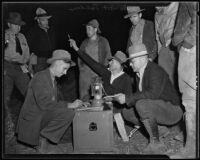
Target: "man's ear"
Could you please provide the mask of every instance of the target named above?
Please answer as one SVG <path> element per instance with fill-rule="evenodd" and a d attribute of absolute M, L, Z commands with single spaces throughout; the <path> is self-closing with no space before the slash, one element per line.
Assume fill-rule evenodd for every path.
<path fill-rule="evenodd" d="M 140 11 L 139 15 L 140 19 L 142 17 L 142 13 Z"/>
<path fill-rule="evenodd" d="M 9 28 L 11 25 L 12 24 L 8 22 L 7 24 Z"/>

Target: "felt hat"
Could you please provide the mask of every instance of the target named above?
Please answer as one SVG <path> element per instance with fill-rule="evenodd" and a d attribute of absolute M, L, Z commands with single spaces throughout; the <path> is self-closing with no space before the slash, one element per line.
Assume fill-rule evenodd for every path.
<path fill-rule="evenodd" d="M 52 17 L 52 16 L 48 14 L 45 10 L 41 8 L 37 8 L 36 13 L 36 17 L 34 18 L 35 20 L 39 18 L 41 18 L 48 19 Z"/>
<path fill-rule="evenodd" d="M 27 24 L 23 21 L 22 20 L 21 15 L 19 13 L 15 12 L 11 12 L 10 11 L 9 16 L 7 20 L 8 23 L 9 21 L 9 23 L 21 26 Z"/>
<path fill-rule="evenodd" d="M 87 26 L 92 26 L 93 28 L 97 28 L 97 32 L 100 33 L 101 33 L 100 29 L 99 28 L 99 22 L 95 19 L 93 19 L 89 21 L 86 25 Z"/>
<path fill-rule="evenodd" d="M 148 55 L 147 49 L 146 48 L 144 44 L 143 43 L 139 43 L 137 44 L 133 46 L 133 45 L 128 48 L 129 58 L 126 60 L 130 60 L 130 59 L 146 55 Z"/>
<path fill-rule="evenodd" d="M 124 53 L 121 51 L 117 51 L 116 54 L 109 59 L 108 58 L 109 61 L 113 59 L 118 60 L 116 61 L 120 62 L 121 65 L 123 63 L 126 62 L 127 58 L 125 54 L 126 53 Z"/>
<path fill-rule="evenodd" d="M 66 62 L 71 64 L 71 66 L 75 66 L 75 64 L 71 59 L 71 54 L 67 51 L 60 49 L 53 51 L 53 54 L 51 58 L 47 59 L 47 63 L 51 64 L 53 61 L 58 60 L 64 60 Z"/>
<path fill-rule="evenodd" d="M 140 7 L 138 6 L 127 6 L 127 10 L 128 14 L 125 16 L 124 17 L 124 18 L 128 18 L 135 14 L 136 14 L 144 10 L 145 9 L 140 9 Z"/>

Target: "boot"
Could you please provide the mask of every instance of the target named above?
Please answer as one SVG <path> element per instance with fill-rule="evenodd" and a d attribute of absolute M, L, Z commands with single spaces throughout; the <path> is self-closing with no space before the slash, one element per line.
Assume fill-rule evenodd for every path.
<path fill-rule="evenodd" d="M 196 118 L 195 112 L 194 114 L 190 113 L 186 113 L 186 117 L 185 121 L 186 119 L 185 125 L 186 123 L 186 142 L 185 146 L 180 149 L 180 152 L 176 153 L 175 155 L 171 155 L 170 158 L 177 159 L 182 158 L 180 159 L 189 158 L 196 158 L 196 153 L 195 155 L 196 147 L 196 121 L 195 116 Z"/>
<path fill-rule="evenodd" d="M 40 137 L 39 141 L 39 145 L 36 149 L 39 154 L 47 154 L 48 150 L 48 140 L 46 138 L 42 137 Z"/>
<path fill-rule="evenodd" d="M 145 149 L 143 151 L 144 153 L 159 154 L 162 152 L 161 149 L 164 148 L 164 143 L 159 140 L 159 136 L 158 127 L 155 119 L 147 119 L 143 121 L 142 121 L 149 135 L 150 139 L 149 138 L 149 143 Z"/>

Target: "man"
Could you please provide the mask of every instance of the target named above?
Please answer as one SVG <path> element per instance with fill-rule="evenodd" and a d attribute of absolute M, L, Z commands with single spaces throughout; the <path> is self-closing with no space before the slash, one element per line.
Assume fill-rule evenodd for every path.
<path fill-rule="evenodd" d="M 100 32 L 101 34 L 98 21 L 95 19 L 93 19 L 87 23 L 86 26 L 86 31 L 88 38 L 83 41 L 80 47 L 80 50 L 83 51 L 90 56 L 96 61 L 106 66 L 108 63 L 107 59 L 111 57 L 111 55 L 110 46 L 108 40 L 102 36 L 99 35 Z M 80 98 L 87 101 L 90 97 L 89 95 L 90 85 L 92 81 L 93 78 L 97 76 L 84 62 L 79 59 L 78 62 L 80 74 L 79 77 L 79 94 Z"/>
<path fill-rule="evenodd" d="M 123 109 L 123 114 L 124 118 L 136 124 L 140 125 L 140 122 L 142 122 L 148 133 L 150 138 L 149 141 L 150 141 L 148 145 L 144 150 L 145 153 L 160 153 L 165 145 L 159 139 L 158 125 L 173 125 L 180 121 L 182 117 L 183 113 L 180 107 L 180 101 L 175 89 L 171 83 L 167 74 L 162 68 L 155 63 L 148 60 L 148 52 L 144 44 L 137 44 L 139 45 L 129 47 L 129 56 L 130 64 L 134 72 L 139 76 L 139 81 L 137 78 L 137 84 L 138 88 L 137 91 L 130 96 L 123 94 L 119 94 L 116 98 L 117 101 L 122 104 L 126 103 L 131 109 Z M 140 120 L 141 121 L 137 120 L 137 116 Z M 137 115 L 135 113 L 137 111 Z"/>
<path fill-rule="evenodd" d="M 55 34 L 52 28 L 50 28 L 49 23 L 49 19 L 53 16 L 48 15 L 46 11 L 45 10 L 41 8 L 38 8 L 37 7 L 35 20 L 37 21 L 37 25 L 30 29 L 30 30 L 27 34 L 27 40 L 30 48 L 30 52 L 31 52 L 33 57 L 37 56 L 36 57 L 36 64 L 33 65 L 33 69 L 34 73 L 38 72 L 47 68 L 48 66 L 48 64 L 46 62 L 46 60 L 50 57 L 51 57 L 53 50 L 57 49 L 56 48 L 56 43 Z"/>
<path fill-rule="evenodd" d="M 172 83 L 172 84 L 176 83 L 173 81 L 175 81 L 174 77 L 176 66 L 176 55 L 175 49 L 171 47 L 171 40 L 174 29 L 177 12 L 178 10 L 179 2 L 171 2 L 170 4 L 166 6 L 156 7 L 157 11 L 155 14 L 155 22 L 156 34 L 156 38 L 158 46 L 158 64 L 167 72 Z"/>
<path fill-rule="evenodd" d="M 73 103 L 69 103 L 65 101 L 57 101 L 57 85 L 54 77 L 60 77 L 66 73 L 70 66 L 74 64 L 71 60 L 71 56 L 68 51 L 62 50 L 55 50 L 53 53 L 53 57 L 48 59 L 47 61 L 50 65 L 50 67 L 34 75 L 33 79 L 30 82 L 26 98 L 21 110 L 18 121 L 17 129 L 16 131 L 18 134 L 18 140 L 33 146 L 37 146 L 38 152 L 41 153 L 48 153 L 48 141 L 53 142 L 51 143 L 57 144 L 72 121 L 74 116 L 74 112 L 72 109 L 77 107 L 81 105 L 81 101 L 76 99 Z"/>
<path fill-rule="evenodd" d="M 179 89 L 182 94 L 182 103 L 185 108 L 186 134 L 187 134 L 185 147 L 181 148 L 180 152 L 171 157 L 174 158 L 196 158 L 195 152 L 196 150 L 196 103 L 197 79 L 196 72 L 196 41 L 197 33 L 196 29 L 197 23 L 196 24 L 197 12 L 197 2 L 189 2 L 187 3 L 179 3 L 179 10 L 177 16 L 177 20 L 172 41 L 174 46 L 178 47 L 179 56 L 178 69 L 178 79 Z"/>
<path fill-rule="evenodd" d="M 130 30 L 129 35 L 127 46 L 127 53 L 130 46 L 134 46 L 138 44 L 136 43 L 144 43 L 147 48 L 147 50 L 149 54 L 149 59 L 152 61 L 156 58 L 157 54 L 157 46 L 155 34 L 155 28 L 153 22 L 146 20 L 142 18 L 142 11 L 145 9 L 140 9 L 140 7 L 136 6 L 127 6 L 127 10 L 128 14 L 123 18 L 129 18 L 132 24 L 132 26 Z"/>
<path fill-rule="evenodd" d="M 7 22 L 9 28 L 5 30 L 5 37 L 4 58 L 4 104 L 7 116 L 5 117 L 8 118 L 5 122 L 8 123 L 10 122 L 9 126 L 13 126 L 13 130 L 14 129 L 14 125 L 10 117 L 9 104 L 11 96 L 14 86 L 18 89 L 23 96 L 25 96 L 28 85 L 30 79 L 27 73 L 28 72 L 27 65 L 26 65 L 29 61 L 30 56 L 29 49 L 25 36 L 21 33 L 20 34 L 21 26 L 25 25 L 25 23 L 22 19 L 20 14 L 16 12 L 10 12 L 8 17 Z M 12 131 L 12 134 L 14 134 L 14 131 Z M 8 127 L 7 124 L 6 127 Z"/>
<path fill-rule="evenodd" d="M 111 57 L 109 60 L 109 67 L 107 70 L 106 66 L 103 65 L 97 62 L 87 54 L 82 51 L 77 47 L 76 42 L 72 39 L 70 39 L 70 46 L 72 46 L 77 53 L 78 56 L 96 73 L 103 78 L 103 86 L 106 93 L 106 95 L 111 95 L 119 93 L 123 93 L 127 95 L 130 95 L 132 92 L 132 82 L 130 77 L 123 71 L 123 67 L 122 65 L 126 60 L 126 56 L 123 52 L 119 51 L 116 52 L 115 56 Z M 121 109 L 126 106 L 116 104 L 112 105 L 114 106 L 113 111 L 114 113 L 121 112 Z M 105 100 L 109 101 L 109 97 Z"/>

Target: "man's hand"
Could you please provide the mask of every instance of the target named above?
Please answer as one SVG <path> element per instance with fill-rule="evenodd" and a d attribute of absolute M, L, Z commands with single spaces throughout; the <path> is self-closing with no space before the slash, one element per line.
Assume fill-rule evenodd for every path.
<path fill-rule="evenodd" d="M 71 48 L 72 46 L 74 50 L 76 51 L 80 50 L 79 49 L 76 44 L 76 41 L 72 39 L 69 39 L 70 45 Z"/>
<path fill-rule="evenodd" d="M 116 94 L 113 98 L 113 99 L 121 104 L 124 104 L 125 102 L 125 94 L 119 93 L 120 94 Z"/>
<path fill-rule="evenodd" d="M 68 105 L 68 108 L 73 109 L 77 108 L 81 106 L 83 102 L 80 100 L 79 99 L 75 100 L 73 103 L 69 103 Z"/>

